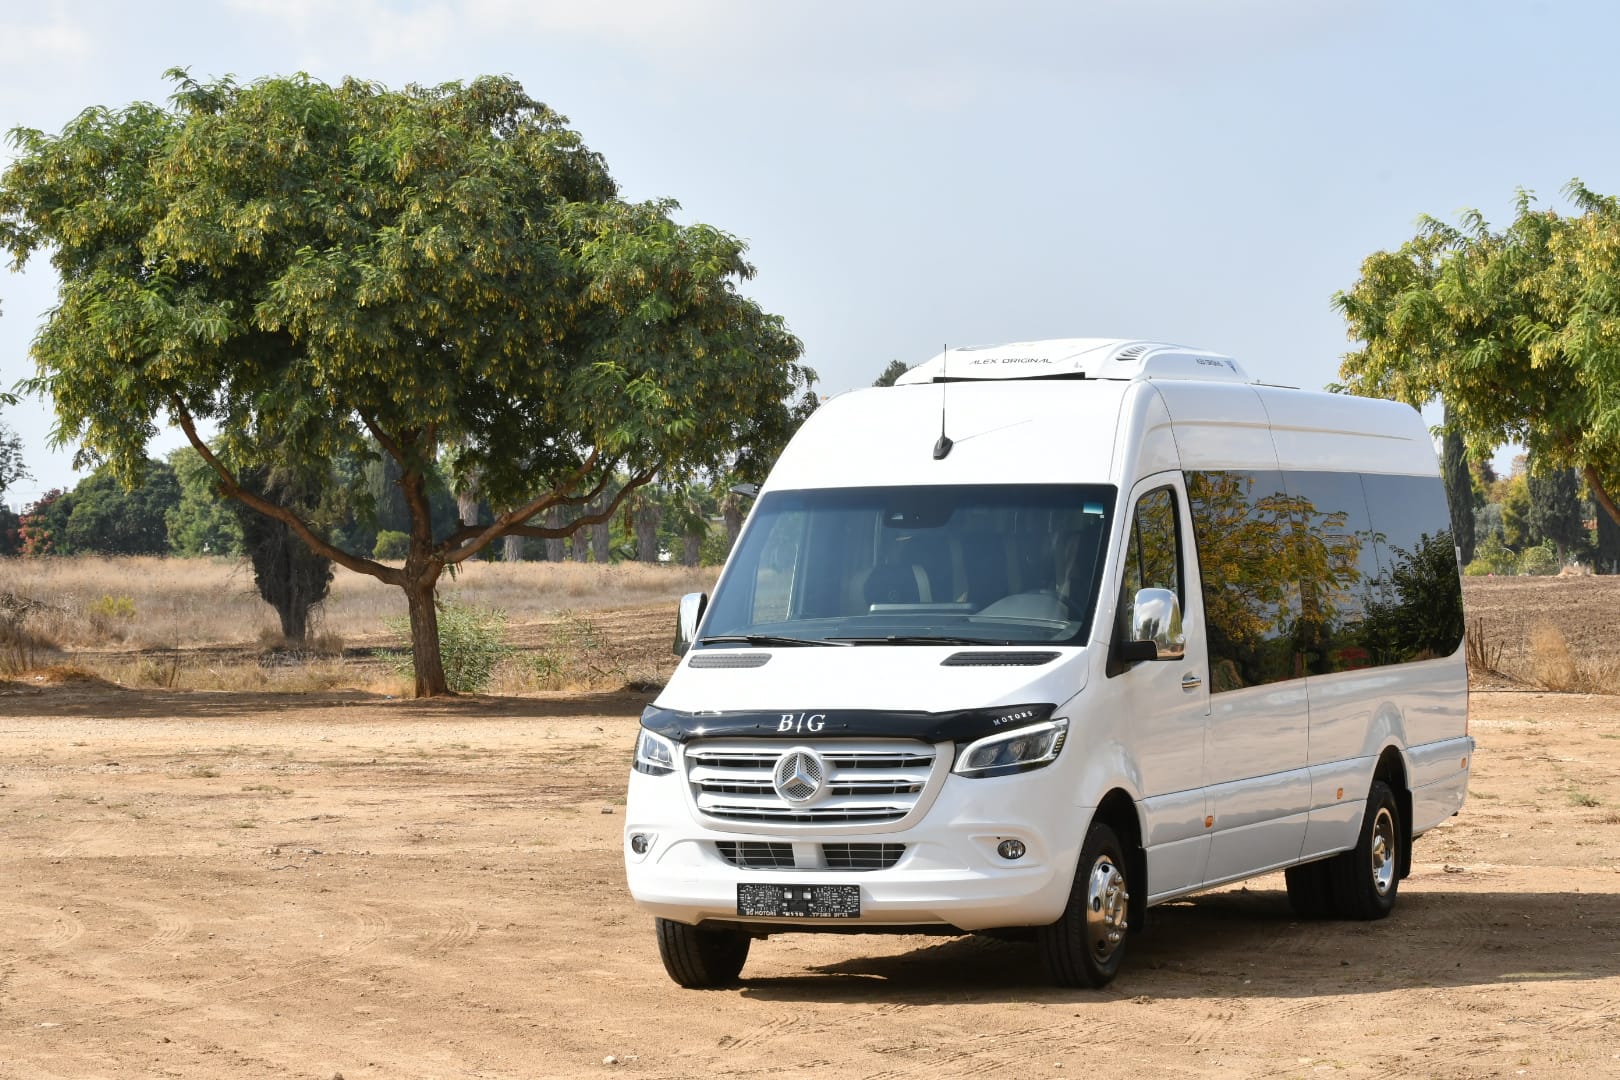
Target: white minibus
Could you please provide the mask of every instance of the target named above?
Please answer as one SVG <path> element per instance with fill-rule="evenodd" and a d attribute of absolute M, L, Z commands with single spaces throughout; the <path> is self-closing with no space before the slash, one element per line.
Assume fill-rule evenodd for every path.
<path fill-rule="evenodd" d="M 1417 411 L 1398 403 L 1259 384 L 1226 355 L 1147 341 L 1067 339 L 948 350 L 906 373 L 895 386 L 844 393 L 811 415 L 773 467 L 711 596 L 683 597 L 677 632 L 678 670 L 641 719 L 628 792 L 623 848 L 631 896 L 651 916 L 667 974 L 687 988 L 735 984 L 754 941 L 785 932 L 989 932 L 1033 938 L 1049 978 L 1062 986 L 1104 986 L 1116 973 L 1150 906 L 1252 876 L 1284 869 L 1289 901 L 1300 916 L 1377 920 L 1391 911 L 1416 838 L 1460 810 L 1471 760 L 1459 569 L 1432 440 Z"/>

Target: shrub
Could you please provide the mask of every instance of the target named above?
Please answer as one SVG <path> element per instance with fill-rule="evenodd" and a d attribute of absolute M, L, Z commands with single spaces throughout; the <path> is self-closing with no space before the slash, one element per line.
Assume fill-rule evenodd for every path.
<path fill-rule="evenodd" d="M 1524 575 L 1536 575 L 1540 576 L 1558 574 L 1560 567 L 1560 562 L 1555 548 L 1550 544 L 1544 544 L 1526 548 L 1518 557 L 1517 572 Z"/>
<path fill-rule="evenodd" d="M 108 620 L 119 619 L 128 621 L 135 618 L 136 611 L 133 599 L 127 596 L 115 596 L 105 594 L 87 606 L 87 613 L 91 618 Z"/>
<path fill-rule="evenodd" d="M 452 599 L 440 599 L 438 603 L 438 628 L 442 661 L 449 690 L 459 693 L 478 692 L 486 687 L 496 666 L 514 652 L 505 639 L 507 616 L 502 610 L 461 603 Z M 398 619 L 387 624 L 390 631 L 405 641 L 407 651 L 393 662 L 399 674 L 410 676 L 414 671 L 412 655 L 409 651 L 410 631 L 408 619 Z"/>
<path fill-rule="evenodd" d="M 1476 545 L 1475 558 L 1464 570 L 1465 574 L 1472 576 L 1484 576 L 1489 574 L 1506 575 L 1513 574 L 1517 568 L 1517 557 L 1513 551 L 1504 544 L 1499 534 L 1494 532 L 1489 532 Z"/>
<path fill-rule="evenodd" d="M 379 531 L 373 550 L 373 558 L 380 560 L 401 560 L 407 557 L 409 549 L 409 536 L 403 532 L 391 530 Z"/>

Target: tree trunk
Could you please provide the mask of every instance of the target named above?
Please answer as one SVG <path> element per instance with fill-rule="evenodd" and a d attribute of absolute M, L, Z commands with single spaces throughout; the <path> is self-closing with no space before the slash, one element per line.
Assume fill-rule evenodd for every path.
<path fill-rule="evenodd" d="M 688 532 L 683 539 L 683 546 L 682 565 L 689 567 L 695 567 L 699 565 L 701 558 L 701 547 L 704 534 L 700 532 Z"/>
<path fill-rule="evenodd" d="M 728 541 L 728 552 L 735 545 L 745 518 L 745 511 L 739 503 L 738 497 L 733 495 L 723 504 L 723 514 Z"/>
<path fill-rule="evenodd" d="M 503 538 L 503 561 L 515 563 L 523 560 L 524 538 L 517 535 L 509 535 Z"/>
<path fill-rule="evenodd" d="M 611 521 L 603 521 L 591 526 L 591 542 L 594 561 L 601 565 L 608 565 L 611 561 Z"/>
<path fill-rule="evenodd" d="M 637 559 L 644 562 L 657 563 L 659 555 L 657 532 L 661 519 L 661 509 L 649 499 L 644 499 L 635 513 L 634 520 Z"/>
<path fill-rule="evenodd" d="M 421 573 L 411 573 L 407 570 L 408 580 L 405 586 L 409 613 L 415 676 L 415 695 L 419 698 L 435 697 L 449 693 L 441 655 L 435 600 L 435 577 L 425 579 Z"/>
<path fill-rule="evenodd" d="M 565 538 L 548 538 L 544 540 L 546 561 L 554 563 L 564 562 L 565 554 Z M 561 507 L 554 506 L 547 509 L 543 516 L 544 528 L 559 528 L 563 523 L 563 512 Z"/>

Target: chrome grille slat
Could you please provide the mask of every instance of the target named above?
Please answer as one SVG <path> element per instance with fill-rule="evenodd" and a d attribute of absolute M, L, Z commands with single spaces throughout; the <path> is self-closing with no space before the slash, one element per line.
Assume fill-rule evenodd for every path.
<path fill-rule="evenodd" d="M 762 870 L 789 870 L 798 873 L 814 871 L 863 872 L 891 869 L 904 853 L 906 845 L 897 843 L 828 843 L 820 845 L 823 865 L 799 866 L 796 861 L 793 843 L 780 842 L 743 841 L 715 841 L 716 850 L 726 862 L 741 869 Z"/>
<path fill-rule="evenodd" d="M 935 750 L 926 744 L 900 740 L 872 740 L 853 744 L 850 740 L 813 740 L 800 744 L 772 740 L 769 744 L 739 739 L 699 741 L 685 748 L 683 758 L 698 810 L 709 817 L 738 821 L 805 824 L 876 823 L 897 821 L 909 814 L 926 787 L 935 764 Z M 826 767 L 825 776 L 817 778 L 823 791 L 801 803 L 787 801 L 777 793 L 775 769 L 795 746 L 813 747 Z"/>

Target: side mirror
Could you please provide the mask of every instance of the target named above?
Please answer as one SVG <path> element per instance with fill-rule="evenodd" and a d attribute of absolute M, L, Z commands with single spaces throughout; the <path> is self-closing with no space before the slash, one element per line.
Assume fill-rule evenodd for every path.
<path fill-rule="evenodd" d="M 1130 639 L 1120 644 L 1119 658 L 1127 663 L 1145 660 L 1175 660 L 1185 657 L 1186 643 L 1179 601 L 1174 591 L 1158 588 L 1145 588 L 1136 593 L 1132 607 Z"/>
<path fill-rule="evenodd" d="M 706 609 L 708 598 L 706 593 L 698 592 L 686 594 L 679 601 L 673 653 L 678 656 L 683 655 L 689 650 L 695 639 L 698 625 Z"/>

